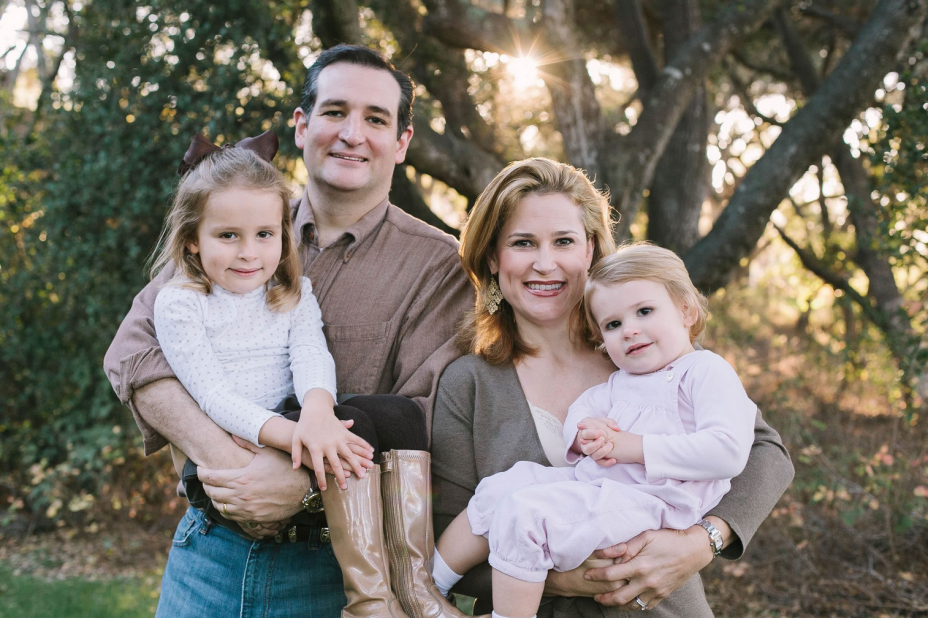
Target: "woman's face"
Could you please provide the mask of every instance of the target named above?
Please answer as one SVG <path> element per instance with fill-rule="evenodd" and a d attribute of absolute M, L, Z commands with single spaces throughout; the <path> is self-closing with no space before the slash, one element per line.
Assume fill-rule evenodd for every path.
<path fill-rule="evenodd" d="M 517 325 L 527 323 L 543 326 L 554 326 L 569 319 L 571 312 L 580 302 L 593 254 L 593 243 L 587 236 L 581 217 L 581 210 L 570 198 L 562 194 L 530 194 L 521 200 L 499 234 L 494 252 L 488 259 L 491 272 L 498 275 L 501 291 L 506 300 L 514 309 Z"/>

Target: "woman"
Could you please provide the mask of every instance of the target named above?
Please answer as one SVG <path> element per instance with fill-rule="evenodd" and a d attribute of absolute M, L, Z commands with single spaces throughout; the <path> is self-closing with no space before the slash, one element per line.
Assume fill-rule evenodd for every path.
<path fill-rule="evenodd" d="M 613 250 L 608 202 L 579 170 L 545 159 L 531 159 L 511 164 L 495 178 L 477 200 L 461 238 L 462 265 L 477 289 L 476 303 L 461 332 L 461 341 L 471 353 L 448 366 L 440 381 L 433 422 L 432 453 L 435 524 L 438 535 L 466 506 L 480 480 L 524 460 L 549 465 L 564 465 L 561 427 L 570 404 L 587 389 L 606 380 L 616 367 L 596 349 L 581 317 L 583 288 L 590 265 Z M 758 415 L 750 461 L 720 505 L 707 516 L 708 530 L 698 525 L 685 531 L 663 530 L 646 532 L 628 542 L 595 554 L 596 561 L 567 573 L 549 573 L 545 592 L 560 597 L 542 606 L 539 615 L 619 616 L 622 610 L 656 609 L 658 615 L 695 617 L 712 616 L 697 572 L 713 558 L 712 534 L 721 534 L 721 556 L 737 558 L 793 477 L 793 468 L 778 436 Z M 478 598 L 477 614 L 488 611 L 490 569 L 486 564 L 471 571 L 454 590 Z"/>

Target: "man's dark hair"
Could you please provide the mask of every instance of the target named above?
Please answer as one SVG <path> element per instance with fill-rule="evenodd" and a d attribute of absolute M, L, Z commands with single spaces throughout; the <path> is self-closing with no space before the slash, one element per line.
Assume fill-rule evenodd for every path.
<path fill-rule="evenodd" d="M 342 62 L 389 72 L 397 82 L 400 88 L 400 97 L 397 118 L 398 127 L 397 136 L 398 138 L 412 122 L 412 103 L 414 98 L 413 85 L 409 76 L 398 70 L 383 56 L 379 52 L 363 46 L 341 44 L 324 51 L 308 69 L 301 94 L 301 107 L 305 114 L 309 117 L 316 102 L 318 77 L 322 70 L 328 66 Z"/>

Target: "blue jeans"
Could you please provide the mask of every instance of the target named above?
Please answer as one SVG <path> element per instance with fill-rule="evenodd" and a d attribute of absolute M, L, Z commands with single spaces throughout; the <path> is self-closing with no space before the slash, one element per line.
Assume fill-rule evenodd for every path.
<path fill-rule="evenodd" d="M 283 542 L 246 540 L 228 529 L 209 522 L 201 511 L 190 507 L 178 526 L 163 576 L 161 594 L 155 618 L 203 618 L 208 617 L 279 618 L 338 618 L 346 603 L 341 573 L 330 544 L 317 541 L 291 543 L 285 538 Z"/>

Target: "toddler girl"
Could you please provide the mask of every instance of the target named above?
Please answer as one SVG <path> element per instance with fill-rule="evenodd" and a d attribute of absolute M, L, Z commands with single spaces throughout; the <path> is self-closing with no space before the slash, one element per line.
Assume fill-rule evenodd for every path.
<path fill-rule="evenodd" d="M 686 529 L 699 522 L 730 488 L 730 480 L 744 469 L 752 443 L 756 406 L 749 400 L 735 372 L 720 356 L 693 347 L 705 327 L 706 299 L 694 288 L 682 261 L 670 251 L 646 244 L 625 246 L 593 267 L 584 293 L 588 321 L 618 369 L 607 382 L 589 389 L 570 406 L 564 428 L 567 461 L 576 467 L 552 468 L 525 461 L 481 481 L 465 512 L 456 518 L 438 541 L 433 572 L 437 586 L 445 593 L 470 569 L 488 558 L 493 570 L 493 616 L 528 617 L 537 613 L 548 569 L 566 571 L 576 568 L 594 551 L 626 541 L 648 529 Z M 647 601 L 635 599 L 646 610 Z"/>
<path fill-rule="evenodd" d="M 177 268 L 174 278 L 159 292 L 154 309 L 155 329 L 165 357 L 181 383 L 213 421 L 232 434 L 261 446 L 268 445 L 291 453 L 295 468 L 304 463 L 314 470 L 320 489 L 326 488 L 325 466 L 344 490 L 350 470 L 362 478 L 373 465 L 376 445 L 388 448 L 425 448 L 425 419 L 408 419 L 410 405 L 368 405 L 390 396 L 355 397 L 350 405 L 336 405 L 335 364 L 325 342 L 321 313 L 309 280 L 303 276 L 290 216 L 290 190 L 281 173 L 270 163 L 279 148 L 276 136 L 269 131 L 256 138 L 247 138 L 233 147 L 218 148 L 197 134 L 178 171 L 183 175 L 166 222 L 162 247 L 151 271 L 153 275 L 170 262 Z M 394 444 L 397 423 L 408 432 L 423 434 L 402 444 Z M 277 413 L 292 407 L 300 411 L 297 423 Z M 347 430 L 363 428 L 363 438 Z"/>

